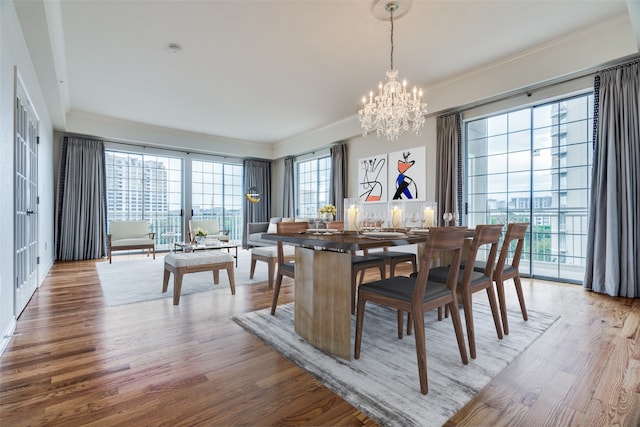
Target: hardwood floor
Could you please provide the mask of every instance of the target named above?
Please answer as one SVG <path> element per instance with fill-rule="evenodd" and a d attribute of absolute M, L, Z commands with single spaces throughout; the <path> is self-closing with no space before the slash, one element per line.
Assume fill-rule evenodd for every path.
<path fill-rule="evenodd" d="M 271 306 L 271 292 L 265 283 L 238 286 L 235 297 L 223 291 L 184 295 L 176 308 L 170 298 L 109 308 L 104 302 L 94 261 L 56 263 L 17 322 L 16 334 L 0 359 L 0 426 L 52 425 L 375 425 L 371 420 L 231 320 L 232 315 Z M 613 298 L 584 291 L 580 286 L 525 279 L 523 283 L 528 309 L 560 314 L 561 318 L 448 422 L 447 426 L 599 426 L 612 425 L 637 426 L 640 422 L 640 349 L 637 343 L 640 323 L 640 300 Z M 284 281 L 280 297 L 281 305 L 292 300 L 292 281 Z M 510 288 L 509 303 L 516 308 L 518 301 Z"/>

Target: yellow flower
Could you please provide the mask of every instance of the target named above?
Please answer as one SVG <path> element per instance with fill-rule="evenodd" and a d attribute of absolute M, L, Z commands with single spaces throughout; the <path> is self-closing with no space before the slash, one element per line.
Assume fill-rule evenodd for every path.
<path fill-rule="evenodd" d="M 329 213 L 335 216 L 337 212 L 336 207 L 330 204 L 327 204 L 320 208 L 319 212 L 322 214 L 327 213 Z"/>

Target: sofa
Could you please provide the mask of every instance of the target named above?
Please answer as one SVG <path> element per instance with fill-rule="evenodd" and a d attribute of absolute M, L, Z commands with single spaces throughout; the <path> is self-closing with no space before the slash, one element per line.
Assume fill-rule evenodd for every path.
<path fill-rule="evenodd" d="M 252 222 L 247 224 L 247 247 L 250 248 L 255 247 L 274 246 L 275 242 L 271 240 L 262 239 L 264 234 L 273 233 L 277 233 L 276 224 L 282 221 L 311 222 L 306 218 L 291 218 L 273 217 L 267 222 Z"/>
<path fill-rule="evenodd" d="M 155 232 L 148 232 L 148 221 L 143 221 L 134 220 L 130 221 L 109 221 L 109 233 L 107 236 L 107 246 L 109 263 L 112 263 L 112 252 L 118 250 L 147 249 L 147 257 L 152 250 L 153 252 L 153 259 L 155 259 Z"/>
<path fill-rule="evenodd" d="M 247 224 L 247 247 L 250 248 L 254 247 L 271 246 L 275 245 L 275 241 L 264 240 L 261 236 L 269 231 L 269 224 L 276 224 L 283 219 L 280 217 L 273 217 L 267 222 L 251 222 Z"/>

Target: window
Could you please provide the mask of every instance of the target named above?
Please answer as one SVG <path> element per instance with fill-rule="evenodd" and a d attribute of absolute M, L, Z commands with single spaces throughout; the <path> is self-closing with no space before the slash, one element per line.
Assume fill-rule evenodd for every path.
<path fill-rule="evenodd" d="M 304 218 L 311 218 L 317 215 L 320 208 L 324 205 L 330 203 L 331 160 L 329 156 L 296 162 L 296 216 Z"/>
<path fill-rule="evenodd" d="M 235 164 L 192 160 L 192 199 L 193 219 L 217 219 L 221 229 L 229 231 L 229 240 L 242 240 L 242 222 L 243 212 L 242 208 L 244 195 L 243 186 L 243 165 Z"/>
<path fill-rule="evenodd" d="M 243 164 L 194 159 L 176 151 L 174 155 L 158 155 L 109 149 L 106 151 L 107 199 L 107 220 L 123 220 L 144 219 L 149 221 L 150 231 L 156 232 L 156 249 L 161 250 L 171 249 L 175 236 L 165 236 L 169 232 L 180 233 L 179 239 L 186 239 L 185 223 L 191 211 L 193 219 L 217 219 L 222 230 L 229 230 L 229 239 L 233 241 L 241 241 L 243 231 L 242 221 L 243 213 Z M 190 170 L 191 176 L 185 179 Z"/>
<path fill-rule="evenodd" d="M 140 220 L 144 219 L 149 221 L 150 231 L 156 232 L 156 245 L 158 249 L 169 248 L 172 243 L 171 238 L 163 237 L 164 233 L 181 230 L 182 188 L 183 159 L 168 157 L 106 150 L 107 200 L 107 220 Z"/>
<path fill-rule="evenodd" d="M 593 94 L 587 94 L 466 122 L 465 127 L 467 158 L 467 181 L 466 196 L 469 226 L 486 223 L 531 222 L 520 266 L 522 273 L 562 280 L 579 281 L 583 279 L 586 254 L 587 226 L 592 162 Z"/>

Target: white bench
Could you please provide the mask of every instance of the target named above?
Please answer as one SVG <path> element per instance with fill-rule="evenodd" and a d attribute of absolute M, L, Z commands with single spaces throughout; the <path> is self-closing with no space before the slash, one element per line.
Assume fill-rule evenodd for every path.
<path fill-rule="evenodd" d="M 275 269 L 278 261 L 277 258 L 277 246 L 265 246 L 263 247 L 255 247 L 251 249 L 251 257 L 250 278 L 253 279 L 257 261 L 262 261 L 267 263 L 268 267 L 268 289 L 272 289 L 275 273 Z M 293 261 L 295 257 L 295 247 L 288 245 L 284 245 L 283 248 L 285 262 Z"/>
<path fill-rule="evenodd" d="M 173 301 L 173 305 L 178 305 L 180 299 L 183 277 L 185 274 L 197 272 L 209 271 L 213 271 L 214 284 L 219 284 L 219 270 L 226 269 L 228 276 L 232 295 L 235 295 L 234 259 L 232 255 L 227 253 L 208 251 L 199 251 L 195 252 L 170 254 L 164 257 L 164 275 L 162 293 L 167 292 L 168 284 L 170 274 L 174 273 Z"/>

